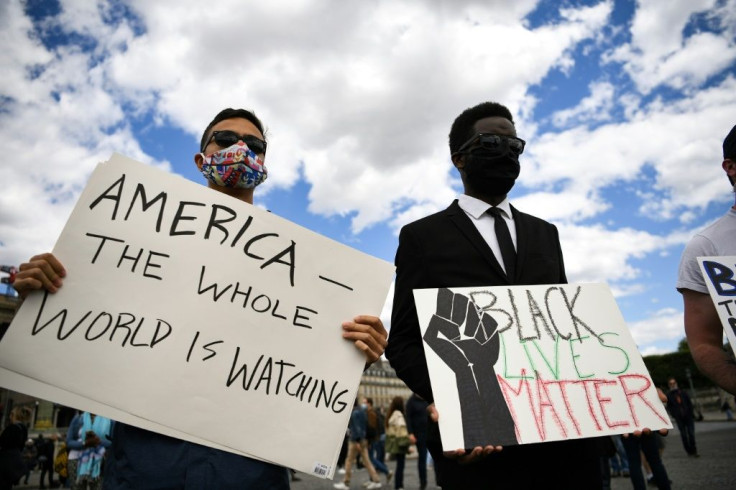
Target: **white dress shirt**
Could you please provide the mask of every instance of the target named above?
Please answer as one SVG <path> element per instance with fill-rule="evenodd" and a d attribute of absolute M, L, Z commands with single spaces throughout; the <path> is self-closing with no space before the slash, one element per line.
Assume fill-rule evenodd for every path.
<path fill-rule="evenodd" d="M 495 218 L 487 212 L 492 206 L 485 202 L 462 193 L 458 198 L 458 203 L 460 207 L 470 219 L 490 248 L 501 267 L 506 273 L 494 226 L 495 222 Z M 506 222 L 515 249 L 517 249 L 517 241 L 515 225 L 508 199 L 504 199 L 497 207 L 502 213 Z"/>

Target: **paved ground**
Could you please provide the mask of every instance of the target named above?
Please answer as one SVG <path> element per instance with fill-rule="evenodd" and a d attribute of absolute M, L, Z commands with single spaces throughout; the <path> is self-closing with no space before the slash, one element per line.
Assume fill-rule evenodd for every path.
<path fill-rule="evenodd" d="M 691 490 L 736 490 L 736 422 L 726 422 L 722 414 L 706 415 L 706 421 L 696 423 L 696 438 L 701 458 L 689 458 L 682 447 L 679 433 L 676 428 L 665 438 L 666 442 L 663 459 L 674 489 Z M 320 480 L 310 476 L 300 475 L 301 481 L 292 483 L 292 490 L 327 490 L 333 488 L 332 484 L 341 480 L 339 475 L 332 481 Z M 419 483 L 415 459 L 409 459 L 403 485 L 406 490 L 419 488 Z M 629 490 L 633 488 L 630 479 L 620 477 L 611 479 L 611 490 Z M 366 471 L 362 470 L 354 473 L 350 487 L 357 490 L 365 488 L 361 485 L 369 479 Z M 385 485 L 385 477 L 382 476 L 383 488 L 393 489 L 393 482 L 389 485 Z M 430 482 L 433 482 L 433 472 L 429 468 Z M 440 488 L 430 484 L 427 488 L 434 490 Z M 389 468 L 394 469 L 395 463 L 389 461 Z"/>
<path fill-rule="evenodd" d="M 696 439 L 701 458 L 689 458 L 683 449 L 678 431 L 674 429 L 666 439 L 666 446 L 663 457 L 673 488 L 680 490 L 736 490 L 736 422 L 726 422 L 722 414 L 706 414 L 706 421 L 696 423 Z M 324 480 L 298 473 L 300 480 L 292 483 L 292 490 L 328 490 L 333 488 L 333 483 L 341 481 L 341 475 L 336 475 L 335 480 Z M 408 459 L 403 485 L 406 490 L 419 488 L 416 459 Z M 365 469 L 353 473 L 351 488 L 358 490 L 365 488 L 361 485 L 369 479 Z M 630 490 L 632 486 L 629 478 L 612 478 L 612 490 Z M 33 472 L 28 485 L 21 485 L 13 488 L 38 489 L 39 472 Z M 429 468 L 430 490 L 435 490 L 439 488 L 433 485 L 434 472 Z M 385 485 L 385 477 L 382 476 L 383 488 L 393 489 L 393 482 L 389 485 Z M 395 462 L 389 462 L 389 468 L 395 469 Z"/>

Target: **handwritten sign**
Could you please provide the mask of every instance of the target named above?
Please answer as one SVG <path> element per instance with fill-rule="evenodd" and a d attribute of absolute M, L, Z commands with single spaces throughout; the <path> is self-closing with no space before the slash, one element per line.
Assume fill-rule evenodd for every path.
<path fill-rule="evenodd" d="M 489 445 L 514 445 L 624 433 L 644 428 L 671 428 L 671 424 L 641 357 L 607 286 L 603 284 L 570 284 L 562 285 L 427 289 L 415 290 L 414 294 L 436 406 L 440 414 L 440 429 L 444 448 L 448 450 Z"/>
<path fill-rule="evenodd" d="M 359 314 L 380 314 L 394 272 L 391 265 L 316 234 L 257 207 L 118 155 L 95 169 L 53 251 L 69 272 L 58 294 L 37 293 L 27 298 L 0 344 L 0 366 L 29 380 L 28 387 L 53 386 L 79 398 L 78 409 L 90 400 L 103 416 L 107 406 L 131 416 L 128 420 L 145 419 L 160 427 L 223 447 L 324 477 L 331 478 L 366 359 L 351 343 L 342 338 L 341 323 Z M 293 447 L 309 447 L 309 451 L 293 451 Z"/>
<path fill-rule="evenodd" d="M 736 356 L 736 256 L 724 256 L 720 257 L 698 257 L 698 261 L 702 270 L 708 290 L 713 301 L 723 326 L 730 345 Z"/>

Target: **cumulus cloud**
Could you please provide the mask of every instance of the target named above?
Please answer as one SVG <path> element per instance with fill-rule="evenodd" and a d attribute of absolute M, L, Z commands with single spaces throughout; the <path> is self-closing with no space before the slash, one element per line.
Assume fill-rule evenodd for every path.
<path fill-rule="evenodd" d="M 730 1 L 731 13 L 721 18 L 713 15 L 713 10 L 719 3 L 715 0 L 675 0 L 664 2 L 653 0 L 639 0 L 631 28 L 631 42 L 620 47 L 610 54 L 609 60 L 621 63 L 641 92 L 648 93 L 660 85 L 667 85 L 673 88 L 690 90 L 697 88 L 710 77 L 720 72 L 736 60 L 736 45 L 733 34 L 728 35 L 728 30 L 733 28 L 726 20 L 733 17 L 734 2 Z M 696 15 L 710 13 L 717 30 L 726 31 L 727 35 L 717 35 L 710 32 L 696 32 L 689 37 L 684 33 L 696 20 Z"/>
<path fill-rule="evenodd" d="M 651 317 L 645 320 L 629 324 L 630 331 L 637 345 L 646 345 L 656 341 L 668 340 L 677 342 L 684 337 L 684 325 L 682 312 L 671 308 L 667 308 L 658 311 Z M 656 349 L 650 350 L 646 354 L 651 354 L 656 353 Z"/>
<path fill-rule="evenodd" d="M 577 106 L 555 112 L 552 116 L 553 123 L 558 127 L 562 127 L 566 126 L 572 122 L 581 123 L 588 121 L 604 121 L 610 119 L 610 111 L 614 105 L 614 97 L 615 89 L 612 83 L 606 82 L 596 82 L 590 85 L 590 95 L 582 99 Z"/>
<path fill-rule="evenodd" d="M 384 1 L 355 3 L 277 0 L 250 4 L 244 22 L 242 1 L 226 0 L 204 4 L 179 0 L 110 2 L 60 1 L 60 13 L 31 21 L 21 0 L 0 1 L 0 62 L 5 70 L 0 85 L 0 134 L 8 157 L 0 167 L 0 180 L 13 184 L 0 195 L 0 252 L 4 263 L 19 263 L 32 252 L 49 249 L 93 167 L 114 151 L 182 174 L 184 166 L 148 154 L 141 142 L 141 126 L 174 128 L 188 135 L 192 149 L 215 111 L 227 106 L 253 108 L 268 126 L 270 179 L 258 196 L 292 188 L 300 179 L 308 185 L 308 211 L 322 217 L 347 217 L 354 235 L 366 234 L 380 226 L 396 234 L 402 225 L 445 207 L 462 188 L 446 149 L 450 123 L 463 109 L 484 100 L 502 101 L 517 115 L 517 129 L 528 141 L 520 183 L 511 195 L 515 206 L 559 224 L 571 280 L 610 280 L 617 295 L 633 297 L 646 289 L 636 260 L 654 254 L 675 254 L 710 205 L 730 199 L 718 164 L 720 142 L 736 114 L 734 23 L 736 0 L 638 1 L 630 24 L 611 25 L 614 2 L 606 0 L 556 9 L 535 0 L 512 2 L 471 0 L 426 2 Z M 608 219 L 617 206 L 610 191 L 624 187 L 640 220 L 634 227 Z M 547 84 L 551 77 L 567 78 L 576 87 L 552 102 L 540 98 L 533 89 Z M 554 10 L 546 21 L 530 20 L 541 9 Z M 605 33 L 610 31 L 627 40 L 616 47 Z M 651 224 L 674 222 L 666 231 Z"/>

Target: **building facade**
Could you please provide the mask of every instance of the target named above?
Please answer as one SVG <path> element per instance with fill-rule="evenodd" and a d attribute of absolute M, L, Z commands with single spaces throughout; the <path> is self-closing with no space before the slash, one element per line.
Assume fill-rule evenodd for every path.
<path fill-rule="evenodd" d="M 387 360 L 381 359 L 373 364 L 363 373 L 358 393 L 358 398 L 368 397 L 372 398 L 374 407 L 388 408 L 393 398 L 400 395 L 406 401 L 412 393 L 402 380 L 399 379 Z"/>

